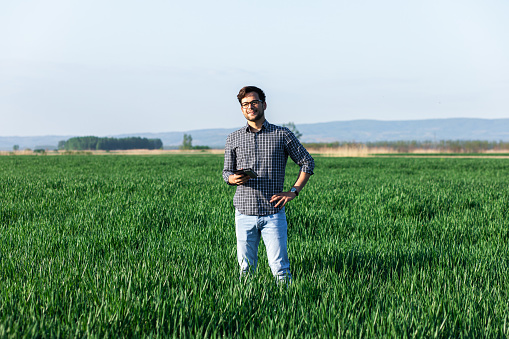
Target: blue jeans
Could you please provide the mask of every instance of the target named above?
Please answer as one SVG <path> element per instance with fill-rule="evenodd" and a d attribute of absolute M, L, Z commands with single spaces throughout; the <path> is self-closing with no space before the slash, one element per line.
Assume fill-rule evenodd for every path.
<path fill-rule="evenodd" d="M 235 213 L 237 246 L 237 255 L 242 275 L 247 273 L 251 270 L 256 270 L 258 257 L 258 247 L 261 236 L 265 245 L 269 264 L 273 275 L 279 280 L 286 279 L 291 279 L 290 266 L 287 250 L 287 222 L 284 207 L 281 211 L 275 214 L 264 216 L 252 216 L 242 214 L 236 210 Z"/>

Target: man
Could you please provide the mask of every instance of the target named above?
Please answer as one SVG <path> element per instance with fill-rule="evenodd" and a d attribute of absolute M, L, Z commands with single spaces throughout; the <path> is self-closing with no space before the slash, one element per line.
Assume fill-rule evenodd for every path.
<path fill-rule="evenodd" d="M 290 201 L 296 198 L 306 184 L 314 169 L 314 160 L 289 129 L 270 124 L 265 118 L 264 113 L 267 107 L 265 93 L 255 86 L 248 86 L 241 89 L 237 97 L 240 103 L 242 112 L 247 120 L 246 126 L 230 134 L 226 140 L 223 178 L 228 184 L 237 186 L 234 198 L 238 260 L 241 272 L 241 276 L 257 268 L 258 246 L 261 236 L 265 245 L 269 263 L 272 273 L 278 280 L 291 279 L 290 266 L 287 251 L 287 224 L 284 206 Z M 301 167 L 298 177 L 290 191 L 283 192 L 285 169 L 288 156 Z M 255 178 L 246 174 L 242 169 L 253 169 Z"/>

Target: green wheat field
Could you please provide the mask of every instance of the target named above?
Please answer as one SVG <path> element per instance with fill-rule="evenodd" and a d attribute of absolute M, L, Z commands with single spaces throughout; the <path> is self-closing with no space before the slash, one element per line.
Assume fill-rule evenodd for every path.
<path fill-rule="evenodd" d="M 234 188 L 224 183 L 221 176 L 223 161 L 222 155 L 196 155 L 124 156 L 113 155 L 29 156 L 0 156 L 0 337 L 286 337 L 509 337 L 509 159 L 407 158 L 337 158 L 315 157 L 316 169 L 304 191 L 287 206 L 291 268 L 294 277 L 292 285 L 275 284 L 261 243 L 258 272 L 244 281 L 239 282 L 232 201 Z M 298 174 L 298 167 L 289 160 L 285 189 L 289 189 Z"/>

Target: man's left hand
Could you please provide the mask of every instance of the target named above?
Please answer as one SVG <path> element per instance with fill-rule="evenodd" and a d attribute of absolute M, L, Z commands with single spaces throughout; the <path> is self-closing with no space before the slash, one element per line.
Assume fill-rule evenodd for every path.
<path fill-rule="evenodd" d="M 291 192 L 284 192 L 273 195 L 271 198 L 270 203 L 278 201 L 274 207 L 278 207 L 280 204 L 282 208 L 286 203 L 292 200 L 297 196 L 295 193 Z"/>

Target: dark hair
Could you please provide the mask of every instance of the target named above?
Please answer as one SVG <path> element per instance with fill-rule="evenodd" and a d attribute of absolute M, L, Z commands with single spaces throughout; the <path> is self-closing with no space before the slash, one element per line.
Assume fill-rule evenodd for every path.
<path fill-rule="evenodd" d="M 239 103 L 242 103 L 242 100 L 248 93 L 255 92 L 257 93 L 259 97 L 262 102 L 265 102 L 266 97 L 264 92 L 259 88 L 254 86 L 245 86 L 240 90 L 238 95 L 237 96 Z"/>

